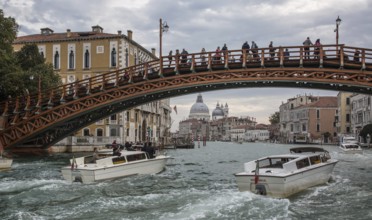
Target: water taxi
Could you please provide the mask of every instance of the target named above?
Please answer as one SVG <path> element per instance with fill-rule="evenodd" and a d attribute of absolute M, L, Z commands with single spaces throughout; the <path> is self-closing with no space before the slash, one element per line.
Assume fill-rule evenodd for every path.
<path fill-rule="evenodd" d="M 170 157 L 165 155 L 159 155 L 153 156 L 144 151 L 132 151 L 122 150 L 119 155 L 115 155 L 111 152 L 99 152 L 96 156 L 92 155 L 83 157 L 74 158 L 70 160 L 70 165 L 62 168 L 62 174 L 65 180 L 69 182 L 73 182 L 92 183 L 98 181 L 141 174 L 155 174 L 164 170 L 166 162 Z"/>
<path fill-rule="evenodd" d="M 261 158 L 257 160 L 251 161 L 244 164 L 244 171 L 235 174 L 237 184 L 240 191 L 250 191 L 258 194 L 272 196 L 270 197 L 285 198 L 304 190 L 310 187 L 326 183 L 330 178 L 335 165 L 338 161 L 330 157 L 329 152 L 321 148 L 313 147 L 300 147 L 290 149 L 290 153 L 282 155 L 274 155 Z"/>
<path fill-rule="evenodd" d="M 339 148 L 341 149 L 343 153 L 350 154 L 359 153 L 363 153 L 363 149 L 362 148 L 359 144 L 355 143 L 342 143 Z"/>

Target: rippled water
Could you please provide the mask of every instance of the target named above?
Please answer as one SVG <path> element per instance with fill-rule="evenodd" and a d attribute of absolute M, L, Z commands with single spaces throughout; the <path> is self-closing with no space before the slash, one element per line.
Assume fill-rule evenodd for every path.
<path fill-rule="evenodd" d="M 208 142 L 206 147 L 190 149 L 167 150 L 173 159 L 168 161 L 165 171 L 160 174 L 128 177 L 86 185 L 78 183 L 68 184 L 62 178 L 60 168 L 68 164 L 69 154 L 60 154 L 44 157 L 33 157 L 15 158 L 12 170 L 0 173 L 0 219 L 136 219 L 187 219 L 300 219 L 372 219 L 372 150 L 365 150 L 364 155 L 346 155 L 341 153 L 336 146 L 323 146 L 339 161 L 334 170 L 331 181 L 325 185 L 314 187 L 286 199 L 275 199 L 238 191 L 233 174 L 243 170 L 243 163 L 262 156 L 280 153 L 287 153 L 291 145 L 285 145 L 261 143 L 251 143 L 237 144 L 218 142 Z"/>

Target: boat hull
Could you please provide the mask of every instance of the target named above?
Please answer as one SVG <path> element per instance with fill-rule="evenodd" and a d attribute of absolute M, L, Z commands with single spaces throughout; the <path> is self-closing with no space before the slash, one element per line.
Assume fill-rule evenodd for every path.
<path fill-rule="evenodd" d="M 153 174 L 158 173 L 164 170 L 166 162 L 169 157 L 164 156 L 144 161 L 138 161 L 127 163 L 120 164 L 108 167 L 78 167 L 73 169 L 72 170 L 70 166 L 62 168 L 62 174 L 65 179 L 70 182 L 74 182 L 91 183 L 98 181 L 106 180 L 134 175 L 145 174 Z"/>
<path fill-rule="evenodd" d="M 315 167 L 302 169 L 290 174 L 281 176 L 260 175 L 257 184 L 255 184 L 255 178 L 254 174 L 242 173 L 235 174 L 237 184 L 240 191 L 249 191 L 260 194 L 267 195 L 273 197 L 281 198 L 285 198 L 304 190 L 310 187 L 323 184 L 329 181 L 332 172 L 337 161 L 330 161 Z"/>
<path fill-rule="evenodd" d="M 12 159 L 2 158 L 0 158 L 0 169 L 10 169 L 13 161 Z"/>

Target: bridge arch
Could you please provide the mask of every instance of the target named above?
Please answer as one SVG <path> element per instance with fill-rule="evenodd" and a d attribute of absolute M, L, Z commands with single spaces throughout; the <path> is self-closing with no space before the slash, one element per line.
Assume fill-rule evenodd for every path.
<path fill-rule="evenodd" d="M 330 90 L 372 94 L 372 50 L 341 45 L 326 45 L 317 49 L 313 48 L 314 53 L 305 59 L 303 47 L 289 47 L 290 55 L 285 54 L 282 47 L 275 48 L 277 52 L 273 57 L 268 48 L 261 48 L 256 51 L 248 50 L 230 50 L 218 57 L 215 52 L 201 53 L 173 56 L 171 60 L 164 56 L 160 60 L 162 64 L 157 60 L 104 74 L 43 91 L 39 90 L 38 95 L 23 97 L 23 103 L 20 97 L 8 100 L 0 104 L 2 119 L 0 134 L 0 144 L 4 147 L 9 147 L 29 145 L 47 147 L 94 122 L 108 116 L 152 101 L 200 92 L 227 89 L 265 87 L 288 87 Z M 142 130 L 136 131 L 143 134 L 143 130 L 148 126 L 142 126 Z M 360 51 L 360 55 L 355 58 L 355 51 Z M 353 60 L 344 58 L 352 56 Z"/>

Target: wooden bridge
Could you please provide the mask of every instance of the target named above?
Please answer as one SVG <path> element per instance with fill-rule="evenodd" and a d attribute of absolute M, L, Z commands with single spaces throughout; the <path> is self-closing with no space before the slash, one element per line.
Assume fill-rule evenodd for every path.
<path fill-rule="evenodd" d="M 101 119 L 122 111 L 151 101 L 204 91 L 239 88 L 266 87 L 290 87 L 322 89 L 372 94 L 372 49 L 359 48 L 342 45 L 323 45 L 317 48 L 312 46 L 308 55 L 303 46 L 296 46 L 269 48 L 229 50 L 220 53 L 212 52 L 187 54 L 161 58 L 153 61 L 103 74 L 58 87 L 44 90 L 39 89 L 38 94 L 10 99 L 0 104 L 0 147 L 15 147 L 19 146 L 48 147 L 71 134 Z"/>

